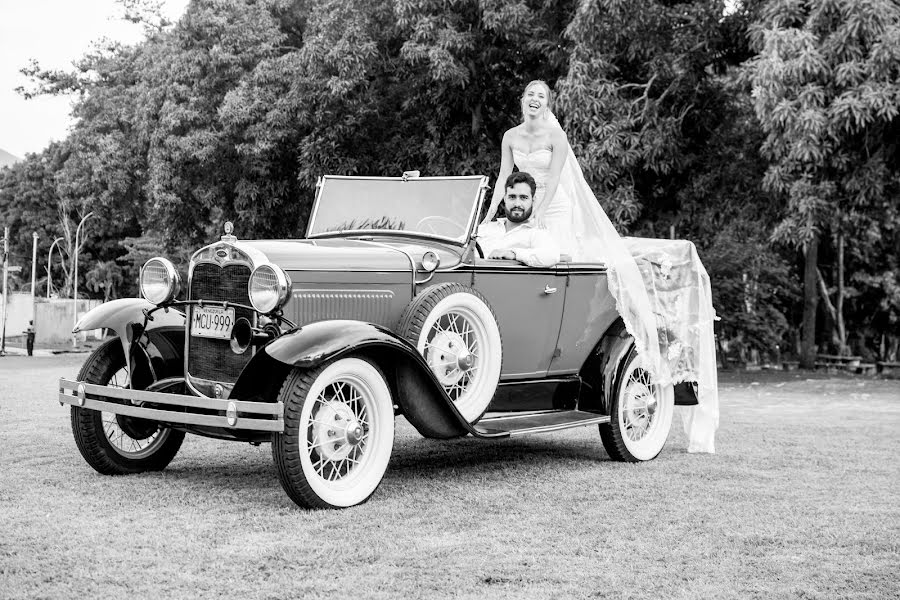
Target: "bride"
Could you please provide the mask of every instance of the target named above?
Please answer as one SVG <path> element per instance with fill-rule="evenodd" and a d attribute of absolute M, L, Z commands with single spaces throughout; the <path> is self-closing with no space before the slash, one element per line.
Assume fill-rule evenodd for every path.
<path fill-rule="evenodd" d="M 565 234 L 572 219 L 572 203 L 565 195 L 557 193 L 561 173 L 567 157 L 568 143 L 564 132 L 551 112 L 552 93 L 545 82 L 536 79 L 528 84 L 521 99 L 522 123 L 506 131 L 502 139 L 501 163 L 497 181 L 502 183 L 512 172 L 514 164 L 520 171 L 528 172 L 534 177 L 537 187 L 535 194 L 533 219 L 550 230 L 558 242 L 570 239 Z M 495 189 L 483 223 L 487 223 L 494 217 L 505 190 L 498 184 Z M 563 253 L 570 253 L 571 248 L 563 246 Z"/>
<path fill-rule="evenodd" d="M 698 385 L 699 406 L 687 407 L 683 414 L 689 452 L 714 452 L 714 433 L 718 423 L 718 399 L 712 322 L 715 316 L 712 306 L 708 275 L 700 262 L 692 243 L 673 240 L 622 239 L 589 187 L 564 132 L 552 111 L 552 93 L 545 81 L 535 80 L 527 84 L 521 99 L 522 122 L 506 131 L 502 139 L 501 162 L 497 182 L 504 182 L 515 167 L 532 175 L 537 185 L 534 202 L 534 220 L 549 230 L 564 254 L 568 254 L 574 262 L 601 262 L 607 265 L 607 283 L 623 321 L 645 363 L 661 383 L 696 381 Z M 681 311 L 673 315 L 671 300 L 657 283 L 669 284 L 673 262 L 679 266 L 690 292 L 679 298 Z M 497 184 L 483 223 L 490 221 L 495 215 L 505 190 Z M 692 358 L 693 368 L 683 369 L 686 356 Z"/>

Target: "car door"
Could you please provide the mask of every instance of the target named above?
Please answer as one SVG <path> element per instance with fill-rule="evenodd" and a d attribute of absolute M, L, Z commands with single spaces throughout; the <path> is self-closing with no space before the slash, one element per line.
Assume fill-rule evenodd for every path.
<path fill-rule="evenodd" d="M 560 274 L 567 272 L 565 305 L 557 345 L 558 349 L 555 353 L 547 375 L 557 377 L 578 373 L 590 353 L 607 330 L 619 317 L 614 298 L 609 291 L 606 264 L 569 263 L 558 267 Z"/>
<path fill-rule="evenodd" d="M 475 266 L 474 287 L 484 295 L 496 314 L 503 344 L 503 354 L 501 380 L 510 380 L 545 376 L 556 349 L 565 299 L 565 270 L 556 267 L 542 268 L 529 267 L 510 260 L 476 259 Z"/>

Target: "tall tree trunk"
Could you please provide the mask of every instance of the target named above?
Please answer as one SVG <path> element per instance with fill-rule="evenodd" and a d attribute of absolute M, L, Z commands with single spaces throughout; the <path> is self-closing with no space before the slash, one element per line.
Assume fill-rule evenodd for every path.
<path fill-rule="evenodd" d="M 483 121 L 482 108 L 482 103 L 478 102 L 472 110 L 471 117 L 471 133 L 473 137 L 477 136 L 481 129 Z"/>
<path fill-rule="evenodd" d="M 816 351 L 815 340 L 815 328 L 818 299 L 817 280 L 817 266 L 818 238 L 814 237 L 805 247 L 804 292 L 804 302 L 801 337 L 801 352 L 800 361 L 801 367 L 810 369 L 814 368 Z"/>
<path fill-rule="evenodd" d="M 837 295 L 835 305 L 837 335 L 839 342 L 838 354 L 844 356 L 850 354 L 847 344 L 847 337 L 843 311 L 845 282 L 844 281 L 844 252 L 845 238 L 843 233 L 839 232 L 837 236 L 838 249 L 837 260 Z"/>
<path fill-rule="evenodd" d="M 70 269 L 68 265 L 73 265 L 74 249 L 74 233 L 71 227 L 71 221 L 68 216 L 71 205 L 70 201 L 60 198 L 57 205 L 59 223 L 63 233 L 66 257 L 60 263 L 64 276 L 64 282 L 60 289 L 60 298 L 70 297 L 72 290 L 73 269 Z"/>
<path fill-rule="evenodd" d="M 840 354 L 842 345 L 840 338 L 839 339 L 836 325 L 838 320 L 837 315 L 837 310 L 831 300 L 829 294 L 828 287 L 820 270 L 816 268 L 817 279 L 819 285 L 820 297 L 825 310 L 825 326 L 829 333 L 831 341 L 837 353 Z"/>

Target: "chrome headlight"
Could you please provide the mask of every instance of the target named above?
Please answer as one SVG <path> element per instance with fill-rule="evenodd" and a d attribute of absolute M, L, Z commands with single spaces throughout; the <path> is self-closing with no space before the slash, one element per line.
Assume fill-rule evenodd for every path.
<path fill-rule="evenodd" d="M 430 251 L 425 252 L 422 258 L 421 262 L 421 266 L 422 270 L 429 273 L 437 269 L 440 264 L 440 259 L 437 254 L 433 251 L 429 250 Z"/>
<path fill-rule="evenodd" d="M 154 257 L 147 261 L 141 269 L 140 278 L 140 289 L 142 296 L 150 302 L 157 305 L 170 301 L 177 296 L 181 287 L 181 278 L 173 263 L 164 258 Z"/>
<path fill-rule="evenodd" d="M 260 313 L 271 313 L 284 305 L 288 298 L 291 290 L 291 283 L 286 273 L 279 267 L 272 265 L 261 265 L 252 272 L 248 286 L 249 297 L 252 305 Z"/>

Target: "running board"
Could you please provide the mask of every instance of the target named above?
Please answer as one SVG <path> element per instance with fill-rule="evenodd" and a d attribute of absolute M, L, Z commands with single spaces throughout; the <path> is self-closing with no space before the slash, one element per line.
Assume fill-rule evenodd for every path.
<path fill-rule="evenodd" d="M 474 436 L 484 438 L 498 438 L 537 433 L 556 431 L 588 425 L 610 423 L 610 416 L 575 410 L 561 410 L 524 413 L 483 418 L 472 426 Z"/>

